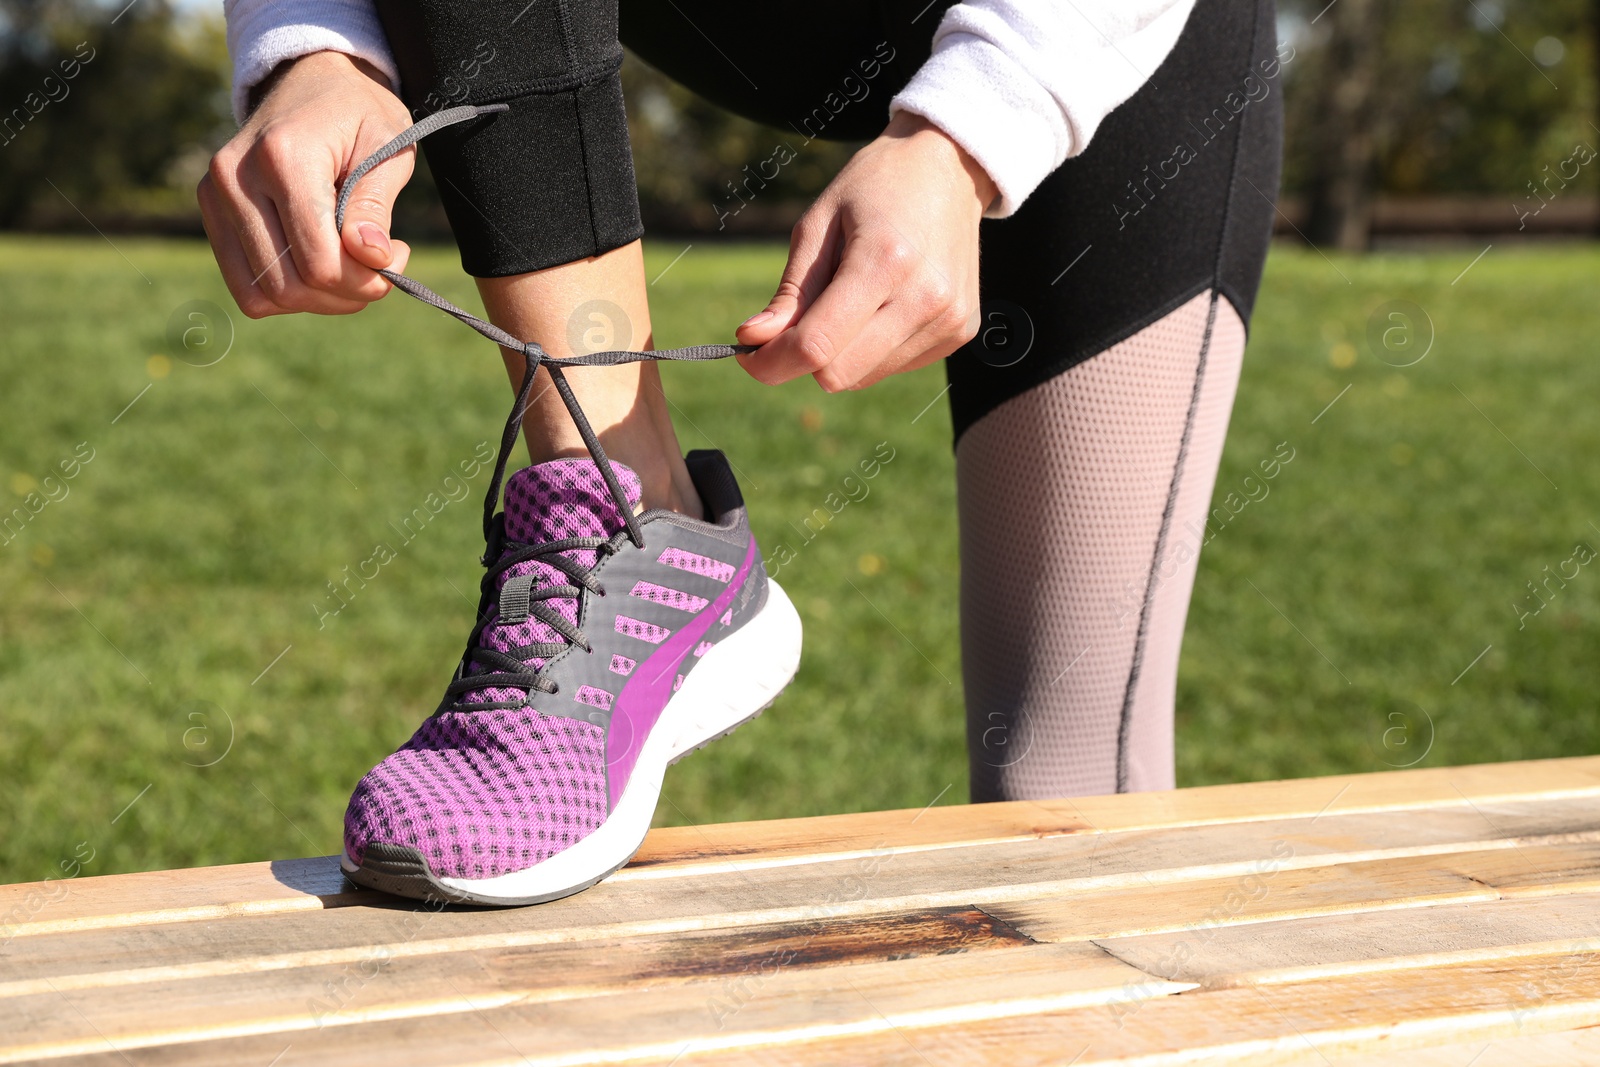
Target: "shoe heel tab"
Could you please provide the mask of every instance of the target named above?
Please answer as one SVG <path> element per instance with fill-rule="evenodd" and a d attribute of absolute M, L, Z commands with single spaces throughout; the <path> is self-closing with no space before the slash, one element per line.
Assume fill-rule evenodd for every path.
<path fill-rule="evenodd" d="M 690 451 L 685 458 L 687 468 L 706 509 L 708 521 L 715 523 L 724 515 L 744 507 L 744 501 L 736 479 L 724 454 L 720 450 L 703 449 Z"/>

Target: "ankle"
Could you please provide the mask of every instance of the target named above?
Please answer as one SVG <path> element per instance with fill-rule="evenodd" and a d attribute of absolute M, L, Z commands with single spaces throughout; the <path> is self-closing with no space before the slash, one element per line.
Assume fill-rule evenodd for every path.
<path fill-rule="evenodd" d="M 695 485 L 680 457 L 677 467 L 681 476 L 681 480 L 675 475 L 671 492 L 666 502 L 656 505 L 696 519 L 708 518 L 704 504 Z"/>

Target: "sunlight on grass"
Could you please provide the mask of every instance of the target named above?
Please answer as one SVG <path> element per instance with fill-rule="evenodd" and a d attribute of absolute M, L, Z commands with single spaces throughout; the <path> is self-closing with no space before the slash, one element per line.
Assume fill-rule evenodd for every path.
<path fill-rule="evenodd" d="M 483 451 L 494 443 L 508 398 L 495 349 L 444 315 L 395 297 L 355 318 L 232 319 L 232 347 L 216 363 L 168 345 L 169 317 L 196 301 L 233 308 L 206 249 L 196 242 L 0 239 L 0 284 L 7 296 L 0 409 L 0 501 L 25 513 L 0 535 L 1 880 L 41 878 L 90 841 L 94 873 L 336 852 L 348 789 L 435 706 L 475 610 Z M 1183 784 L 1595 752 L 1600 582 L 1574 550 L 1599 545 L 1594 284 L 1600 254 L 1563 250 L 1492 252 L 1451 286 L 1476 249 L 1328 262 L 1314 253 L 1278 249 L 1270 261 L 1215 501 L 1223 511 L 1203 555 L 1179 685 L 1179 767 Z M 762 718 L 674 768 L 657 820 L 699 822 L 964 802 L 967 788 L 958 639 L 953 463 L 939 367 L 898 377 L 861 394 L 827 397 L 808 381 L 768 390 L 730 363 L 665 368 L 685 447 L 723 447 L 741 475 L 759 538 L 807 623 L 806 654 L 798 681 Z M 784 256 L 776 248 L 662 245 L 648 249 L 658 345 L 722 340 L 767 298 Z M 1400 299 L 1423 308 L 1437 336 L 1425 359 L 1403 368 L 1376 359 L 1367 336 L 1373 310 Z M 470 307 L 477 303 L 451 252 L 423 250 L 412 272 Z M 868 492 L 822 523 L 815 512 L 865 459 L 878 461 Z M 1245 479 L 1285 449 L 1294 455 L 1268 483 Z"/>

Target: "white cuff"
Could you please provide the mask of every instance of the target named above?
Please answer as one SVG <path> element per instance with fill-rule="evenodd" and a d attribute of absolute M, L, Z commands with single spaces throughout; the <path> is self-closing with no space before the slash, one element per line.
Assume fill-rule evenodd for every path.
<path fill-rule="evenodd" d="M 1012 215 L 1031 192 L 1070 154 L 1071 135 L 1059 118 L 1060 110 L 1049 92 L 1034 79 L 1017 70 L 1013 60 L 987 40 L 966 34 L 952 34 L 942 40 L 938 49 L 890 104 L 890 114 L 906 109 L 934 123 L 976 160 L 998 187 L 999 197 L 984 213 L 991 218 Z"/>
<path fill-rule="evenodd" d="M 233 64 L 232 106 L 236 120 L 242 123 L 248 110 L 249 92 L 281 63 L 319 51 L 338 51 L 370 62 L 388 78 L 392 89 L 398 90 L 400 77 L 372 0 L 224 0 L 228 45 Z"/>
<path fill-rule="evenodd" d="M 1082 153 L 1107 115 L 1140 88 L 1171 50 L 1190 14 L 1194 0 L 964 0 L 947 10 L 936 32 L 932 56 L 892 101 L 889 109 L 915 112 L 941 128 L 982 166 L 1001 192 L 985 214 L 993 218 L 1013 214 L 1031 192 L 1069 157 Z"/>

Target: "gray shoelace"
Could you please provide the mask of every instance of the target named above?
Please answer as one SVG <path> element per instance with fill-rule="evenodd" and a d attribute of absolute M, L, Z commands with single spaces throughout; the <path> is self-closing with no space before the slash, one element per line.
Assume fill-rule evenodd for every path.
<path fill-rule="evenodd" d="M 610 366 L 649 360 L 713 361 L 754 349 L 747 345 L 704 345 L 645 352 L 607 351 L 563 358 L 549 356 L 538 343 L 523 340 L 451 303 L 428 287 L 391 269 L 378 270 L 399 290 L 458 319 L 488 339 L 523 355 L 524 376 L 502 434 L 493 476 L 484 501 L 483 526 L 486 545 L 478 620 L 439 711 L 522 707 L 527 701 L 462 704 L 459 698 L 470 692 L 494 687 L 555 692 L 555 685 L 519 657 L 553 657 L 569 642 L 588 647 L 584 633 L 543 602 L 600 590 L 592 573 L 571 563 L 561 552 L 583 547 L 604 553 L 617 549 L 613 539 L 581 538 L 531 546 L 510 541 L 495 514 L 507 465 L 520 429 L 538 366 L 544 366 L 605 482 L 630 539 L 638 547 L 645 545 L 643 533 L 612 465 L 577 400 L 563 372 L 563 367 Z M 537 559 L 565 573 L 574 584 L 527 590 L 526 617 L 538 619 L 557 633 L 559 640 L 516 649 L 516 656 L 477 646 L 498 602 L 494 579 L 513 565 Z M 509 110 L 508 104 L 461 106 L 437 112 L 412 125 L 357 165 L 341 184 L 335 214 L 336 229 L 341 235 L 347 206 L 355 186 L 370 170 L 430 134 L 450 126 Z M 487 665 L 484 671 L 472 673 L 474 658 Z"/>
<path fill-rule="evenodd" d="M 550 357 L 537 342 L 525 341 L 455 305 L 426 286 L 396 271 L 381 268 L 378 272 L 401 291 L 456 318 L 486 338 L 523 355 L 526 371 L 503 433 L 495 470 L 487 493 L 483 521 L 486 540 L 490 540 L 494 517 L 509 456 L 520 428 L 537 368 L 544 365 L 604 480 L 634 544 L 643 547 L 644 537 L 614 470 L 563 373 L 562 367 L 613 366 L 634 362 L 662 360 L 695 361 L 715 360 L 754 350 L 751 345 L 704 345 L 648 351 L 606 351 L 571 357 Z M 505 103 L 479 106 L 465 105 L 436 112 L 406 129 L 357 165 L 344 180 L 339 192 L 335 215 L 336 230 L 341 234 L 348 202 L 359 180 L 375 167 L 426 136 L 447 127 L 509 110 Z"/>

